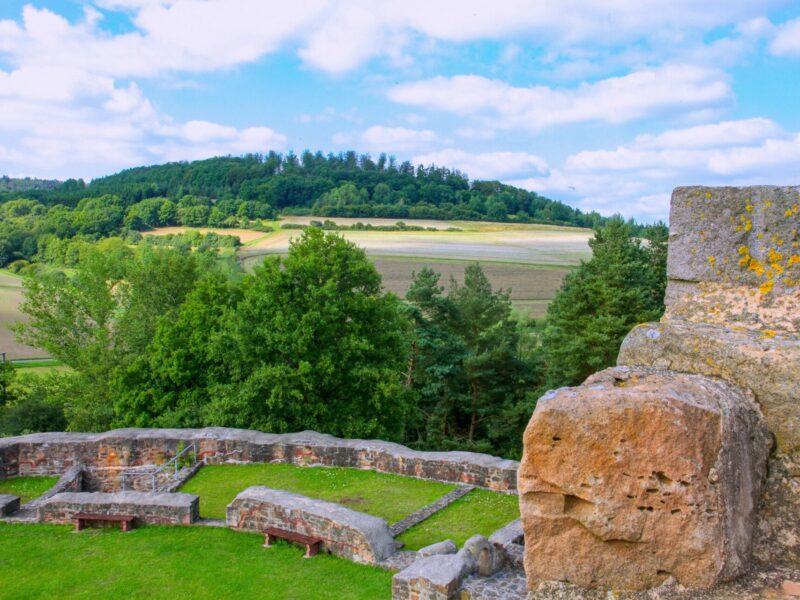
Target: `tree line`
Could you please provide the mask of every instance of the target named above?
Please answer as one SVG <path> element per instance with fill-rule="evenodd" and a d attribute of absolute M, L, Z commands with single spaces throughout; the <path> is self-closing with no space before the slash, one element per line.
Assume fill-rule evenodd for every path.
<path fill-rule="evenodd" d="M 495 181 L 470 180 L 461 171 L 435 166 L 413 165 L 408 161 L 397 164 L 394 158 L 381 154 L 377 159 L 352 152 L 325 155 L 306 151 L 299 156 L 292 153 L 251 154 L 239 157 L 220 157 L 190 162 L 177 162 L 154 166 L 133 168 L 85 183 L 81 180 L 68 180 L 55 189 L 29 190 L 25 195 L 46 205 L 76 206 L 84 199 L 109 195 L 117 197 L 123 209 L 151 198 L 168 198 L 174 202 L 185 196 L 194 196 L 208 201 L 209 211 L 221 201 L 241 200 L 255 203 L 263 212 L 278 211 L 287 214 L 313 214 L 319 216 L 413 218 L 510 221 L 594 227 L 604 224 L 605 218 L 595 212 L 585 213 L 539 194 Z M 0 193 L 0 201 L 18 199 L 12 192 Z"/>
<path fill-rule="evenodd" d="M 383 291 L 380 276 L 363 251 L 334 233 L 311 227 L 293 242 L 286 258 L 271 257 L 249 274 L 226 272 L 212 254 L 171 247 L 133 246 L 112 237 L 83 253 L 73 274 L 43 273 L 26 278 L 23 311 L 29 319 L 15 327 L 20 341 L 42 348 L 71 368 L 69 372 L 15 379 L 14 370 L 1 371 L 12 395 L 4 399 L 0 430 L 7 434 L 46 429 L 100 430 L 118 426 L 197 427 L 211 425 L 251 428 L 279 432 L 313 429 L 345 437 L 377 437 L 430 449 L 468 449 L 518 457 L 522 432 L 539 396 L 548 388 L 576 384 L 592 372 L 613 362 L 622 337 L 634 324 L 658 317 L 663 309 L 666 229 L 657 230 L 647 243 L 640 242 L 629 223 L 617 218 L 599 227 L 591 243 L 593 256 L 568 275 L 542 323 L 522 323 L 514 314 L 507 290 L 494 290 L 478 264 L 466 267 L 463 283 L 444 281 L 428 267 L 416 272 L 404 299 Z"/>

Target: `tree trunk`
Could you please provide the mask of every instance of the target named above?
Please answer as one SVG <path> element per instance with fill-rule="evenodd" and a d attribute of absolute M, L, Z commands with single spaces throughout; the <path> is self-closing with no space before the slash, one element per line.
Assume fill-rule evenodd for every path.
<path fill-rule="evenodd" d="M 468 438 L 469 442 L 473 442 L 476 427 L 477 423 L 477 409 L 478 389 L 477 384 L 473 382 L 471 385 L 472 395 L 472 412 L 469 431 Z"/>

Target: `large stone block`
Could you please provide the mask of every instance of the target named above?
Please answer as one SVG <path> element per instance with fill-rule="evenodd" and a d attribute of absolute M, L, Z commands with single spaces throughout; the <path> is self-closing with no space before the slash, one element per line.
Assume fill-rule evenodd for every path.
<path fill-rule="evenodd" d="M 524 435 L 524 454 L 518 477 L 521 511 L 525 535 L 525 567 L 531 589 L 544 580 L 568 581 L 583 586 L 602 586 L 625 589 L 647 589 L 674 575 L 683 585 L 706 587 L 744 572 L 751 553 L 755 511 L 764 476 L 770 439 L 753 395 L 721 380 L 667 371 L 615 367 L 596 374 L 579 387 L 556 390 L 541 397 Z"/>
<path fill-rule="evenodd" d="M 418 560 L 408 567 L 395 575 L 392 580 L 392 600 L 455 600 L 462 580 L 471 573 L 473 565 L 460 554 L 450 555 L 434 555 Z"/>
<path fill-rule="evenodd" d="M 792 454 L 800 451 L 800 337 L 781 333 L 746 330 L 736 330 L 719 326 L 699 324 L 676 319 L 641 325 L 633 329 L 624 340 L 617 360 L 620 365 L 652 367 L 719 377 L 747 389 L 752 390 L 782 453 Z"/>
<path fill-rule="evenodd" d="M 226 518 L 228 526 L 239 529 L 262 532 L 269 526 L 321 539 L 324 549 L 355 562 L 378 563 L 396 552 L 396 545 L 387 524 L 383 519 L 355 511 L 334 503 L 306 497 L 295 493 L 258 486 L 253 486 L 243 491 L 228 505 Z"/>
<path fill-rule="evenodd" d="M 156 524 L 189 525 L 199 517 L 199 496 L 185 493 L 151 494 L 141 492 L 130 491 L 114 493 L 88 492 L 67 492 L 57 494 L 47 499 L 37 507 L 39 522 L 70 523 L 76 513 L 119 515 L 134 515 L 141 523 Z"/>
<path fill-rule="evenodd" d="M 681 187 L 674 190 L 671 204 L 668 273 L 670 284 L 667 304 L 672 305 L 688 295 L 696 295 L 696 285 L 702 282 L 716 283 L 731 289 L 745 291 L 758 290 L 760 304 L 769 309 L 772 300 L 786 294 L 797 295 L 800 284 L 800 187 L 759 186 L 742 188 L 728 187 L 711 188 L 699 187 Z M 786 315 L 797 332 L 800 315 Z"/>

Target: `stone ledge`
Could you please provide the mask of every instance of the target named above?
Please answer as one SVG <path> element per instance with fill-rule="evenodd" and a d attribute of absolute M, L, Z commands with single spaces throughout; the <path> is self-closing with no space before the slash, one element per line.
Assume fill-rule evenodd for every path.
<path fill-rule="evenodd" d="M 800 362 L 800 336 L 785 335 L 743 330 L 736 330 L 716 325 L 706 325 L 679 320 L 671 320 L 655 323 L 648 323 L 635 327 L 624 340 L 619 353 L 618 365 L 653 367 L 721 378 L 753 392 L 766 419 L 769 429 L 776 436 L 779 451 L 788 454 L 800 452 L 800 381 L 798 374 Z"/>
<path fill-rule="evenodd" d="M 353 561 L 374 564 L 386 559 L 396 552 L 396 545 L 387 524 L 383 519 L 355 511 L 334 503 L 311 498 L 283 490 L 277 490 L 259 486 L 252 486 L 239 494 L 227 507 L 226 522 L 229 527 L 244 530 L 262 532 L 269 526 L 321 539 L 323 548 L 337 555 Z"/>
<path fill-rule="evenodd" d="M 273 434 L 247 430 L 211 427 L 203 429 L 122 429 L 99 433 L 43 433 L 0 439 L 0 469 L 7 471 L 7 475 L 42 475 L 59 474 L 78 463 L 90 468 L 129 467 L 148 464 L 159 464 L 175 454 L 179 444 L 197 443 L 198 457 L 206 463 L 243 462 L 263 463 L 269 462 L 361 468 L 419 478 L 472 485 L 496 491 L 515 493 L 518 462 L 484 454 L 468 452 L 431 452 L 417 451 L 395 443 L 376 440 L 343 439 L 310 431 L 286 434 Z"/>
<path fill-rule="evenodd" d="M 114 493 L 88 492 L 69 492 L 57 494 L 38 505 L 37 513 L 39 522 L 60 523 L 70 523 L 75 514 L 85 512 L 89 513 L 115 515 L 125 514 L 134 516 L 143 523 L 156 524 L 189 525 L 199 517 L 199 498 L 195 495 L 183 493 L 159 494 L 151 494 L 140 492 L 129 491 Z"/>

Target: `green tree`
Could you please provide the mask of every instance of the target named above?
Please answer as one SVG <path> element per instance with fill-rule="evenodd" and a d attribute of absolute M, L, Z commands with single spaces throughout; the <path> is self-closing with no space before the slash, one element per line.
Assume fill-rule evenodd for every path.
<path fill-rule="evenodd" d="M 119 240 L 107 240 L 97 246 L 88 248 L 71 278 L 58 273 L 47 276 L 25 278 L 25 298 L 20 308 L 29 318 L 27 322 L 17 323 L 14 328 L 19 340 L 44 350 L 73 369 L 82 384 L 76 387 L 76 396 L 66 409 L 72 428 L 96 430 L 108 427 L 113 420 L 113 401 L 121 373 L 144 354 L 153 336 L 159 318 L 169 318 L 182 303 L 197 276 L 196 256 L 168 250 L 145 248 L 135 254 Z"/>
<path fill-rule="evenodd" d="M 638 323 L 658 319 L 664 311 L 663 300 L 666 283 L 666 249 L 664 232 L 657 232 L 648 245 L 633 236 L 632 228 L 620 218 L 613 218 L 603 227 L 597 230 L 590 244 L 593 253 L 592 258 L 567 276 L 560 290 L 549 307 L 542 339 L 546 360 L 548 386 L 553 387 L 578 384 L 592 373 L 614 364 L 621 342 L 630 329 Z"/>
<path fill-rule="evenodd" d="M 518 453 L 519 439 L 511 439 L 513 433 L 519 433 L 532 408 L 529 396 L 538 373 L 521 349 L 518 324 L 512 316 L 508 291 L 493 290 L 480 265 L 466 267 L 463 286 L 453 281 L 446 297 L 437 274 L 428 268 L 414 275 L 407 297 L 410 316 L 414 325 L 411 358 L 408 367 L 410 383 L 418 397 L 418 421 L 417 440 L 424 439 L 424 445 L 458 447 L 514 454 Z"/>
<path fill-rule="evenodd" d="M 311 428 L 346 437 L 372 436 L 401 439 L 408 406 L 400 377 L 405 361 L 404 331 L 406 327 L 397 297 L 381 292 L 380 276 L 362 250 L 336 235 L 311 227 L 292 243 L 286 260 L 270 259 L 241 281 L 241 299 L 230 316 L 219 342 L 225 350 L 226 378 L 217 385 L 205 419 L 216 424 L 254 427 L 269 431 L 292 431 Z"/>

